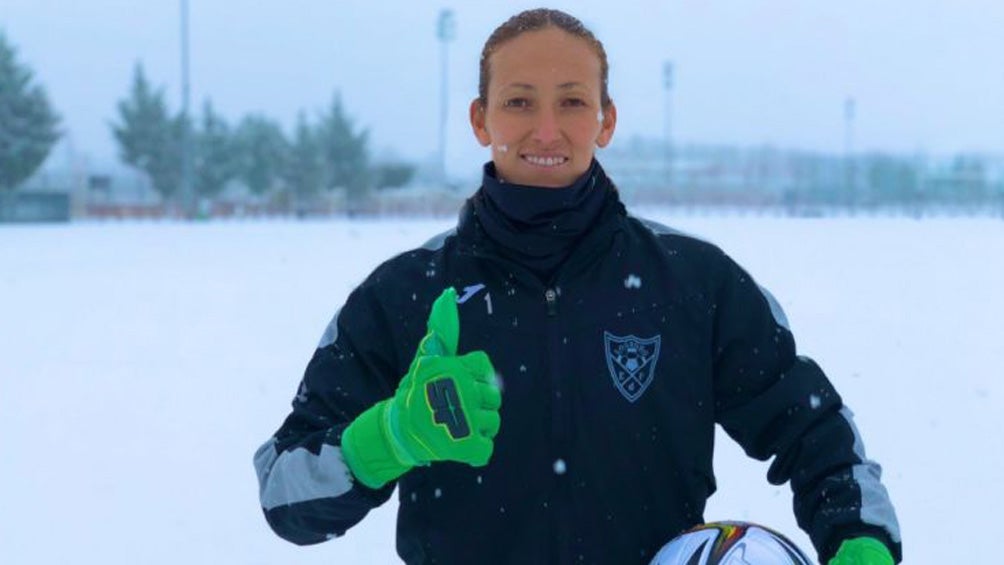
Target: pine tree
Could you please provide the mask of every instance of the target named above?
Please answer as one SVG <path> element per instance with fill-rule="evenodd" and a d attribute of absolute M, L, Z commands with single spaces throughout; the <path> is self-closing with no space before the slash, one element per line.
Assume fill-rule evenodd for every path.
<path fill-rule="evenodd" d="M 33 83 L 33 72 L 18 62 L 15 49 L 7 43 L 5 35 L 0 30 L 0 190 L 12 190 L 33 174 L 43 163 L 61 134 L 58 130 L 59 118 L 51 107 L 44 87 Z"/>
<path fill-rule="evenodd" d="M 111 125 L 120 150 L 120 158 L 126 163 L 147 173 L 154 188 L 163 198 L 169 199 L 175 196 L 181 183 L 181 167 L 182 163 L 181 140 L 185 124 L 181 117 L 171 117 L 166 104 L 162 88 L 154 89 L 147 80 L 141 64 L 136 64 L 130 96 L 119 102 L 117 107 L 121 123 Z"/>
<path fill-rule="evenodd" d="M 372 168 L 373 186 L 377 189 L 396 188 L 404 186 L 410 182 L 414 176 L 416 170 L 415 166 L 407 163 L 399 162 L 379 163 Z"/>
<path fill-rule="evenodd" d="M 324 116 L 318 130 L 320 146 L 326 169 L 325 185 L 328 189 L 341 187 L 346 188 L 351 199 L 359 199 L 370 185 L 368 145 L 368 131 L 356 133 L 352 122 L 345 113 L 340 96 L 337 92 L 331 106 L 330 113 Z"/>
<path fill-rule="evenodd" d="M 196 133 L 196 152 L 194 158 L 196 192 L 203 197 L 212 198 L 218 195 L 229 181 L 237 176 L 239 165 L 230 128 L 222 116 L 216 113 L 210 101 L 206 100 L 204 104 L 201 126 Z"/>
<path fill-rule="evenodd" d="M 288 149 L 288 143 L 279 125 L 268 118 L 258 115 L 244 117 L 238 127 L 235 136 L 235 141 L 239 155 L 238 176 L 254 194 L 262 195 L 273 189 L 283 170 Z"/>
<path fill-rule="evenodd" d="M 283 177 L 287 187 L 292 191 L 292 195 L 300 202 L 311 199 L 318 194 L 323 187 L 325 174 L 320 147 L 317 134 L 301 112 L 298 116 L 297 122 L 284 171 Z"/>

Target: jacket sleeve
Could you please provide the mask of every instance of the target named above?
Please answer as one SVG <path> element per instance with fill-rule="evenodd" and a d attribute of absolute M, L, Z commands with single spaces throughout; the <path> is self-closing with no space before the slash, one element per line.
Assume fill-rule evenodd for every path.
<path fill-rule="evenodd" d="M 770 294 L 758 286 L 749 275 L 729 258 L 724 256 L 713 301 L 716 417 L 727 433 L 739 443 L 748 455 L 760 460 L 774 459 L 768 470 L 768 480 L 775 485 L 790 481 L 797 523 L 809 534 L 823 564 L 828 561 L 845 538 L 870 534 L 888 545 L 898 563 L 901 559 L 901 540 L 896 516 L 885 488 L 880 481 L 881 467 L 866 457 L 861 438 L 854 424 L 851 413 L 819 366 L 807 357 L 796 355 L 795 343 L 782 310 Z"/>
<path fill-rule="evenodd" d="M 318 543 L 340 535 L 363 519 L 369 510 L 384 503 L 392 493 L 395 482 L 375 491 L 354 480 L 340 450 L 342 432 L 355 417 L 377 402 L 392 395 L 400 376 L 396 372 L 392 334 L 373 290 L 365 284 L 353 292 L 327 328 L 307 367 L 292 405 L 292 411 L 278 430 L 253 456 L 258 477 L 260 502 L 269 525 L 280 537 L 300 545 Z"/>

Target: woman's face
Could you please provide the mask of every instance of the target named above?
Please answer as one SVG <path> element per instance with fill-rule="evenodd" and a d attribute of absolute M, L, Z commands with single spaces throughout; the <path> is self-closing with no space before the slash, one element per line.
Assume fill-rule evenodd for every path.
<path fill-rule="evenodd" d="M 504 43 L 490 56 L 487 101 L 484 105 L 477 99 L 470 106 L 470 117 L 475 136 L 483 146 L 490 146 L 498 177 L 512 183 L 545 187 L 563 187 L 571 184 L 589 168 L 596 147 L 606 147 L 612 136 L 616 121 L 616 110 L 611 102 L 604 112 L 601 107 L 600 60 L 593 48 L 584 40 L 557 28 L 552 27 L 524 33 Z"/>

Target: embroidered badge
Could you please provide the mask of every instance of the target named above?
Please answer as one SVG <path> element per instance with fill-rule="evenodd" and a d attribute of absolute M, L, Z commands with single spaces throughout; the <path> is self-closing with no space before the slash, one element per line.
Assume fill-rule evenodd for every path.
<path fill-rule="evenodd" d="M 604 331 L 604 340 L 606 359 L 609 372 L 616 388 L 628 401 L 633 403 L 638 400 L 650 385 L 655 375 L 655 368 L 660 352 L 661 335 L 657 335 L 650 338 L 639 338 L 634 335 L 623 337 Z"/>

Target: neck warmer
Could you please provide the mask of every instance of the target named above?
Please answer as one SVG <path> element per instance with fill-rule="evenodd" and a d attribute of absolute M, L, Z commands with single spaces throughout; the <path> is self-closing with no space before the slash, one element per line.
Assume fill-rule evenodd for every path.
<path fill-rule="evenodd" d="M 471 201 L 478 221 L 489 238 L 499 246 L 502 255 L 529 268 L 546 282 L 598 217 L 612 188 L 606 180 L 602 170 L 595 158 L 589 170 L 571 185 L 563 188 L 545 188 L 508 183 L 498 178 L 493 162 L 485 164 L 482 187 Z"/>

